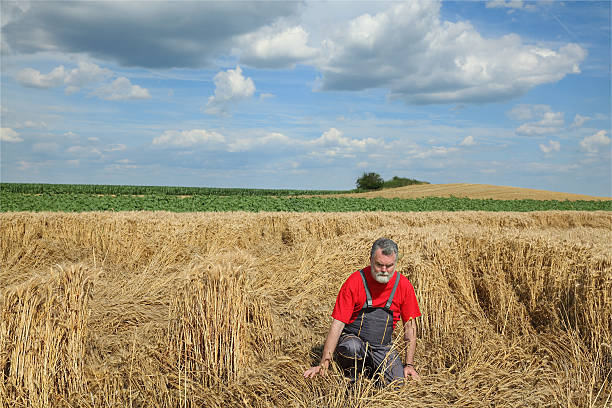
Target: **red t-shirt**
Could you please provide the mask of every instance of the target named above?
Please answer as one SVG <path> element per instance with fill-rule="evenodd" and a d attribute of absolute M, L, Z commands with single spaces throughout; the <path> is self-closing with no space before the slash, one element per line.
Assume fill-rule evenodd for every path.
<path fill-rule="evenodd" d="M 356 271 L 344 282 L 338 294 L 332 316 L 335 319 L 341 321 L 346 324 L 352 323 L 358 315 L 366 301 L 366 294 L 362 279 L 359 271 Z M 393 313 L 393 328 L 401 317 L 404 322 L 417 317 L 421 316 L 413 286 L 406 277 L 400 274 L 400 280 L 390 308 Z M 369 266 L 363 269 L 372 298 L 372 307 L 384 307 L 389 298 L 395 282 L 397 270 L 387 284 L 382 284 L 375 281 L 370 272 L 371 267 Z"/>

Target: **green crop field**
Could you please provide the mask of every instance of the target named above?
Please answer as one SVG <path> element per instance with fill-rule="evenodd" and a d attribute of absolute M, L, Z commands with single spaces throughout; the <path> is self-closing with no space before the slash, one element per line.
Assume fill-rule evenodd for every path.
<path fill-rule="evenodd" d="M 412 212 L 417 211 L 515 211 L 520 212 L 558 210 L 594 211 L 612 211 L 612 201 L 548 201 L 528 199 L 520 200 L 505 200 L 431 197 L 414 199 L 339 197 L 329 196 L 340 191 L 282 190 L 228 189 L 172 187 L 76 185 L 12 184 L 4 183 L 0 187 L 0 211 L 5 212 L 29 211 L 34 212 L 48 211 L 63 212 L 108 211 L 160 211 L 183 212 L 218 212 L 237 211 L 260 212 L 329 212 L 384 211 Z"/>
<path fill-rule="evenodd" d="M 265 189 L 231 188 L 197 187 L 163 186 L 106 185 L 86 184 L 54 184 L 32 183 L 0 183 L 0 192 L 7 192 L 29 194 L 73 194 L 77 193 L 84 194 L 121 195 L 173 195 L 177 196 L 190 195 L 254 196 L 271 196 L 327 195 L 331 194 L 348 193 L 356 190 L 308 190 L 286 189 Z"/>

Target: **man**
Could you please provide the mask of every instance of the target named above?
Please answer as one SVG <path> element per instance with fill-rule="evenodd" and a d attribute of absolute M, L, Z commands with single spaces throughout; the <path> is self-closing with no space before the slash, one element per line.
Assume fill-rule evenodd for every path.
<path fill-rule="evenodd" d="M 380 238 L 373 243 L 370 254 L 370 266 L 351 274 L 340 289 L 332 315 L 333 320 L 324 345 L 323 353 L 320 364 L 305 371 L 304 377 L 308 378 L 324 374 L 335 353 L 336 360 L 354 383 L 362 369 L 371 374 L 382 374 L 385 384 L 406 378 L 421 379 L 414 366 L 414 355 L 416 347 L 416 327 L 414 319 L 421 315 L 412 285 L 406 277 L 395 271 L 398 254 L 397 244 L 390 239 Z M 403 321 L 404 331 L 404 340 L 408 343 L 403 367 L 399 355 L 392 345 L 391 333 L 400 317 Z"/>

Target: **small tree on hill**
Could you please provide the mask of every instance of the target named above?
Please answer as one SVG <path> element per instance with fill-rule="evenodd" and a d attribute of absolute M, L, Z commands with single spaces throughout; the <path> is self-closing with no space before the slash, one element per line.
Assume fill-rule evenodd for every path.
<path fill-rule="evenodd" d="M 369 173 L 365 173 L 357 179 L 356 184 L 357 189 L 364 190 L 374 190 L 383 188 L 384 181 L 380 175 L 373 172 Z"/>

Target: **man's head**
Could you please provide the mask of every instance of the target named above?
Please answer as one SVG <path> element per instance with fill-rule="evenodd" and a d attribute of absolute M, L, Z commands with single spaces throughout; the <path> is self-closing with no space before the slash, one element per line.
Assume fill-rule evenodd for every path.
<path fill-rule="evenodd" d="M 393 275 L 395 270 L 398 253 L 398 245 L 393 241 L 386 238 L 379 238 L 372 245 L 370 257 L 372 277 L 379 283 L 387 283 Z"/>

